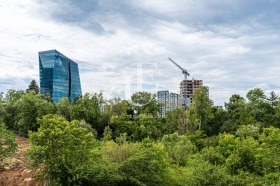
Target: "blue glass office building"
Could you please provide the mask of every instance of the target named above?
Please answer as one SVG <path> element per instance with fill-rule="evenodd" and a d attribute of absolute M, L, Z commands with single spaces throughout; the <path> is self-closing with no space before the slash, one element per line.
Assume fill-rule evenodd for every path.
<path fill-rule="evenodd" d="M 40 92 L 43 94 L 49 94 L 53 99 L 55 103 L 58 103 L 60 99 L 67 96 L 72 103 L 76 98 L 81 96 L 82 94 L 79 73 L 78 64 L 62 54 L 56 50 L 49 50 L 45 51 L 39 52 L 39 58 L 40 80 Z"/>

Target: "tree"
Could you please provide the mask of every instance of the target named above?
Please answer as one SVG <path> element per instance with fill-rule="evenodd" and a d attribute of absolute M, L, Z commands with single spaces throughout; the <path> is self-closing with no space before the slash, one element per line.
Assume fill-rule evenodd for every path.
<path fill-rule="evenodd" d="M 17 130 L 16 126 L 17 120 L 17 116 L 19 107 L 18 102 L 22 97 L 25 93 L 24 91 L 20 90 L 15 90 L 12 89 L 8 90 L 3 101 L 3 109 L 4 107 L 3 114 L 3 120 L 8 129 L 15 131 Z"/>
<path fill-rule="evenodd" d="M 6 124 L 7 128 L 14 131 L 18 134 L 22 136 L 27 136 L 27 130 L 37 130 L 38 126 L 37 123 L 36 118 L 50 113 L 54 113 L 54 104 L 45 99 L 45 95 L 37 94 L 32 90 L 27 93 L 21 90 L 15 91 L 17 90 L 9 89 L 5 97 L 2 101 L 2 107 L 3 109 L 1 114 L 3 118 L 4 123 Z"/>
<path fill-rule="evenodd" d="M 6 104 L 13 103 L 20 99 L 25 93 L 23 90 L 19 90 L 9 89 L 6 94 L 5 99 L 4 99 Z"/>
<path fill-rule="evenodd" d="M 246 96 L 247 97 L 249 101 L 254 102 L 259 101 L 263 101 L 266 97 L 263 90 L 259 88 L 255 88 L 255 89 L 249 91 Z"/>
<path fill-rule="evenodd" d="M 5 93 L 1 92 L 0 93 L 0 118 L 4 116 L 5 112 L 5 107 L 4 109 L 5 102 L 3 94 Z"/>
<path fill-rule="evenodd" d="M 225 162 L 225 157 L 217 151 L 215 147 L 209 147 L 211 148 L 206 148 L 202 149 L 201 154 L 202 159 L 206 161 L 207 161 L 213 165 L 223 165 Z"/>
<path fill-rule="evenodd" d="M 63 117 L 67 120 L 70 121 L 71 119 L 71 104 L 69 100 L 69 98 L 65 97 L 63 98 L 61 98 L 56 106 L 57 110 L 57 114 Z"/>
<path fill-rule="evenodd" d="M 199 121 L 198 125 L 198 129 L 201 130 L 201 129 L 205 129 L 207 125 L 207 123 L 211 117 L 211 109 L 210 111 L 211 105 L 210 100 L 207 93 L 208 89 L 204 86 L 202 86 L 194 92 L 192 99 L 193 103 L 192 102 L 191 109 L 193 110 L 194 118 Z"/>
<path fill-rule="evenodd" d="M 216 166 L 204 161 L 196 161 L 194 165 L 192 166 L 190 170 L 190 175 L 189 173 L 188 178 L 185 179 L 185 184 L 183 185 L 192 186 L 196 185 L 199 186 L 207 186 L 222 185 L 226 185 L 229 183 L 230 179 L 226 169 L 225 168 L 220 166 Z"/>
<path fill-rule="evenodd" d="M 187 132 L 189 133 L 193 133 L 199 128 L 201 128 L 201 122 L 200 117 L 196 114 L 195 113 L 194 107 L 190 106 L 192 107 L 187 107 L 184 113 L 185 119 L 183 120 L 185 124 L 180 127 L 182 128 L 178 131 L 184 131 L 184 133 L 179 133 L 182 134 L 183 134 Z"/>
<path fill-rule="evenodd" d="M 129 116 L 127 117 L 112 117 L 110 121 L 110 128 L 112 129 L 113 133 L 113 138 L 115 138 L 119 136 L 124 133 L 127 133 L 128 136 L 131 141 L 133 137 L 135 139 L 134 135 L 137 130 L 138 126 L 135 122 L 131 120 Z"/>
<path fill-rule="evenodd" d="M 237 94 L 235 94 L 231 96 L 228 103 L 225 103 L 225 107 L 228 112 L 232 118 L 236 120 L 240 118 L 241 113 L 240 112 L 244 110 L 245 106 L 245 102 L 246 103 L 244 98 Z"/>
<path fill-rule="evenodd" d="M 137 106 L 141 107 L 146 105 L 150 103 L 152 100 L 154 96 L 150 93 L 148 92 L 144 92 L 144 91 L 142 92 L 137 92 L 132 95 L 131 98 L 132 101 L 135 106 Z"/>
<path fill-rule="evenodd" d="M 103 136 L 103 140 L 106 141 L 108 141 L 112 139 L 112 131 L 109 126 L 106 126 L 104 130 Z"/>
<path fill-rule="evenodd" d="M 181 135 L 181 136 L 177 133 L 173 133 L 175 134 L 164 135 L 161 141 L 164 146 L 164 149 L 172 159 L 174 164 L 184 166 L 188 157 L 196 152 L 196 148 L 194 144 L 185 136 Z"/>
<path fill-rule="evenodd" d="M 185 134 L 186 132 L 186 121 L 185 117 L 184 110 L 180 108 L 177 108 L 171 111 L 167 111 L 165 114 L 165 123 L 163 123 L 163 132 L 166 134 L 171 134 L 176 132 L 176 131 L 180 134 Z"/>
<path fill-rule="evenodd" d="M 269 103 L 267 102 L 266 97 L 263 91 L 264 90 L 258 89 L 260 88 L 256 88 L 252 90 L 251 90 L 247 93 L 247 97 L 249 101 L 247 105 L 249 113 L 250 113 L 252 117 L 254 117 L 256 121 L 260 122 L 263 126 L 266 126 L 271 125 L 273 116 L 275 112 L 273 106 Z"/>
<path fill-rule="evenodd" d="M 147 92 L 135 92 L 131 97 L 132 103 L 136 110 L 138 114 L 150 114 L 154 117 L 158 117 L 158 113 L 159 113 L 160 106 L 157 101 L 154 94 Z"/>
<path fill-rule="evenodd" d="M 252 137 L 256 139 L 259 137 L 260 133 L 260 125 L 254 125 L 250 124 L 248 125 L 243 125 L 238 128 L 236 132 L 236 136 L 238 136 L 242 138 Z"/>
<path fill-rule="evenodd" d="M 4 125 L 4 124 L 0 117 L 0 170 L 2 169 L 4 157 L 5 158 L 9 156 L 16 151 L 17 147 L 17 145 L 15 141 L 15 137 L 12 133 L 8 131 Z"/>
<path fill-rule="evenodd" d="M 276 107 L 279 101 L 279 96 L 276 95 L 274 91 L 272 91 L 269 93 L 269 97 L 266 97 L 266 99 L 268 102 L 273 108 Z"/>
<path fill-rule="evenodd" d="M 255 164 L 256 160 L 256 155 L 257 149 L 259 145 L 257 141 L 254 138 L 250 137 L 246 137 L 248 138 L 238 139 L 236 140 L 237 144 L 236 145 L 236 149 L 233 150 L 232 154 L 228 157 L 226 161 L 226 165 L 229 171 L 233 174 L 237 174 L 241 171 L 245 171 L 247 172 L 254 173 L 256 170 Z"/>
<path fill-rule="evenodd" d="M 37 169 L 42 163 L 43 165 L 40 174 L 54 185 L 80 185 L 79 182 L 84 179 L 85 172 L 88 170 L 92 154 L 91 152 L 94 144 L 94 138 L 91 132 L 84 128 L 78 127 L 78 121 L 69 122 L 60 116 L 56 115 L 47 115 L 38 120 L 40 127 L 38 131 L 29 133 L 31 146 L 27 153 L 31 161 L 32 166 Z"/>
<path fill-rule="evenodd" d="M 258 160 L 258 167 L 262 168 L 262 173 L 266 174 L 273 173 L 277 173 L 278 175 L 278 182 L 279 180 L 280 160 L 280 155 L 279 157 L 280 149 L 280 128 L 270 127 L 268 128 L 263 128 L 263 132 L 261 134 L 259 138 L 260 147 L 258 151 L 258 157 L 257 162 Z"/>
<path fill-rule="evenodd" d="M 218 109 L 215 107 L 211 107 L 212 116 L 214 116 L 209 120 L 206 130 L 205 128 L 205 132 L 208 136 L 217 135 L 221 131 L 221 127 L 228 121 L 229 117 L 228 113 L 224 110 L 222 109 Z"/>
<path fill-rule="evenodd" d="M 275 112 L 275 116 L 274 114 L 273 117 L 274 121 L 270 124 L 273 126 L 280 128 L 280 102 L 278 102 L 276 107 L 274 108 Z"/>
<path fill-rule="evenodd" d="M 87 123 L 83 120 L 81 120 L 78 124 L 79 127 L 85 128 L 89 130 L 94 136 L 95 137 L 99 136 L 98 135 L 96 129 L 93 129 L 91 125 Z"/>
<path fill-rule="evenodd" d="M 136 143 L 131 143 L 124 140 L 122 140 L 122 143 L 117 143 L 111 140 L 112 141 L 108 141 L 101 147 L 106 159 L 111 163 L 117 163 L 119 164 L 123 162 L 140 151 L 141 145 L 142 144 L 138 142 Z"/>
<path fill-rule="evenodd" d="M 49 102 L 44 99 L 43 98 L 41 94 L 37 94 L 33 91 L 30 91 L 30 92 L 23 95 L 21 99 L 16 102 L 16 105 L 18 105 L 18 108 L 16 116 L 16 121 L 14 129 L 19 135 L 27 137 L 28 133 L 29 130 L 33 131 L 37 131 L 39 125 L 37 121 L 37 118 L 43 118 L 41 117 L 48 114 L 52 114 L 55 112 L 55 108 L 54 104 Z"/>
<path fill-rule="evenodd" d="M 97 130 L 99 136 L 102 136 L 104 128 L 104 124 L 100 122 L 102 122 L 102 116 L 100 108 L 103 103 L 103 98 L 102 93 L 98 94 L 97 93 L 93 94 L 87 93 L 81 97 L 77 100 L 76 100 L 72 106 L 72 110 L 71 117 L 72 119 L 83 120 L 84 120 L 89 124 L 95 129 Z"/>
<path fill-rule="evenodd" d="M 226 158 L 228 158 L 236 148 L 236 147 L 238 143 L 238 139 L 236 139 L 234 135 L 224 133 L 219 135 L 219 140 L 217 148 L 216 146 L 217 152 L 218 152 Z"/>
<path fill-rule="evenodd" d="M 135 140 L 140 141 L 145 138 L 160 139 L 162 136 L 162 125 L 161 120 L 157 117 L 152 117 L 151 115 L 145 114 L 141 114 L 140 113 L 138 122 L 136 124 L 137 127 L 133 135 Z"/>
<path fill-rule="evenodd" d="M 129 103 L 125 100 L 123 100 L 118 103 L 112 106 L 112 115 L 117 116 L 121 116 L 126 115 L 129 108 Z"/>
<path fill-rule="evenodd" d="M 32 80 L 28 87 L 28 90 L 27 88 L 26 92 L 30 92 L 32 89 L 37 95 L 39 92 L 39 87 L 36 81 L 34 80 Z"/>
<path fill-rule="evenodd" d="M 152 143 L 145 146 L 145 144 L 140 148 L 138 152 L 131 156 L 121 163 L 120 170 L 124 175 L 127 181 L 126 184 L 129 185 L 152 185 L 150 186 L 159 185 L 164 185 L 166 182 L 166 176 L 168 172 L 168 168 L 170 165 L 168 155 L 163 151 L 163 147 L 161 145 Z"/>
<path fill-rule="evenodd" d="M 231 96 L 228 103 L 225 103 L 225 107 L 227 112 L 228 112 L 228 116 L 229 118 L 222 127 L 222 131 L 236 131 L 239 126 L 245 124 L 251 124 L 255 122 L 254 118 L 252 116 L 251 117 L 247 108 L 246 102 L 244 98 L 237 94 L 235 94 Z"/>

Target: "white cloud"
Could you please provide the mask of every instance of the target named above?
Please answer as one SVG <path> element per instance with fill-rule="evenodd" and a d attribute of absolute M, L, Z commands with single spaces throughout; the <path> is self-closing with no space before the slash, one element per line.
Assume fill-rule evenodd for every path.
<path fill-rule="evenodd" d="M 232 94 L 238 93 L 245 97 L 246 91 L 258 85 L 270 85 L 269 89 L 280 90 L 278 81 L 280 68 L 278 64 L 280 59 L 279 50 L 280 41 L 279 28 L 262 26 L 264 23 L 256 21 L 260 18 L 250 18 L 243 22 L 239 20 L 237 24 L 231 22 L 220 24 L 215 18 L 222 18 L 224 12 L 213 5 L 224 7 L 234 13 L 241 11 L 240 16 L 245 13 L 242 8 L 238 10 L 237 1 L 227 1 L 223 4 L 219 1 L 186 1 L 182 0 L 172 1 L 162 0 L 160 4 L 159 1 L 120 1 L 128 5 L 123 9 L 118 8 L 115 2 L 107 1 L 111 3 L 99 3 L 99 6 L 107 6 L 103 9 L 89 11 L 80 21 L 68 21 L 61 19 L 57 20 L 51 16 L 61 10 L 55 1 L 50 1 L 43 3 L 33 0 L 18 1 L 12 0 L 0 3 L 0 59 L 1 63 L 0 74 L 0 91 L 4 91 L 8 88 L 25 89 L 33 78 L 38 81 L 39 70 L 38 63 L 38 51 L 56 49 L 79 63 L 83 92 L 97 92 L 102 89 L 107 97 L 124 95 L 127 88 L 126 83 L 130 80 L 132 90 L 136 90 L 137 74 L 137 64 L 153 64 L 149 67 L 145 66 L 143 74 L 147 76 L 143 79 L 144 88 L 151 90 L 158 86 L 162 90 L 168 90 L 179 93 L 179 84 L 183 77 L 180 70 L 167 60 L 169 56 L 189 71 L 192 77 L 204 80 L 204 84 L 210 87 L 210 96 L 218 105 L 222 105 Z M 68 2 L 62 4 L 66 12 L 76 11 L 75 16 L 83 15 L 83 10 Z M 95 25 L 100 26 L 100 29 L 104 29 L 102 33 L 96 31 Z"/>

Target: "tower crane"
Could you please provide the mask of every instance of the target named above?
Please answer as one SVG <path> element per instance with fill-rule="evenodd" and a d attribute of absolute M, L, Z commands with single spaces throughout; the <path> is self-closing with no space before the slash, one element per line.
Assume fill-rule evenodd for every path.
<path fill-rule="evenodd" d="M 187 80 L 187 76 L 189 76 L 190 75 L 187 70 L 183 68 L 170 58 L 168 58 L 169 60 L 179 68 L 181 69 L 183 74 L 184 74 L 185 78 L 185 80 Z"/>

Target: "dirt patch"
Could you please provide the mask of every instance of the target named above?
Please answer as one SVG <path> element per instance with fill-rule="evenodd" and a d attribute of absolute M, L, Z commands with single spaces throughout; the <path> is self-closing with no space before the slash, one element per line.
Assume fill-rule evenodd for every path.
<path fill-rule="evenodd" d="M 16 152 L 11 156 L 13 157 L 8 158 L 5 162 L 4 170 L 0 172 L 0 186 L 36 186 L 43 185 L 35 179 L 36 171 L 35 171 L 30 168 L 28 159 L 24 157 L 25 154 L 27 150 L 30 146 L 27 138 L 17 137 L 16 138 L 16 143 L 18 144 L 18 148 Z"/>

